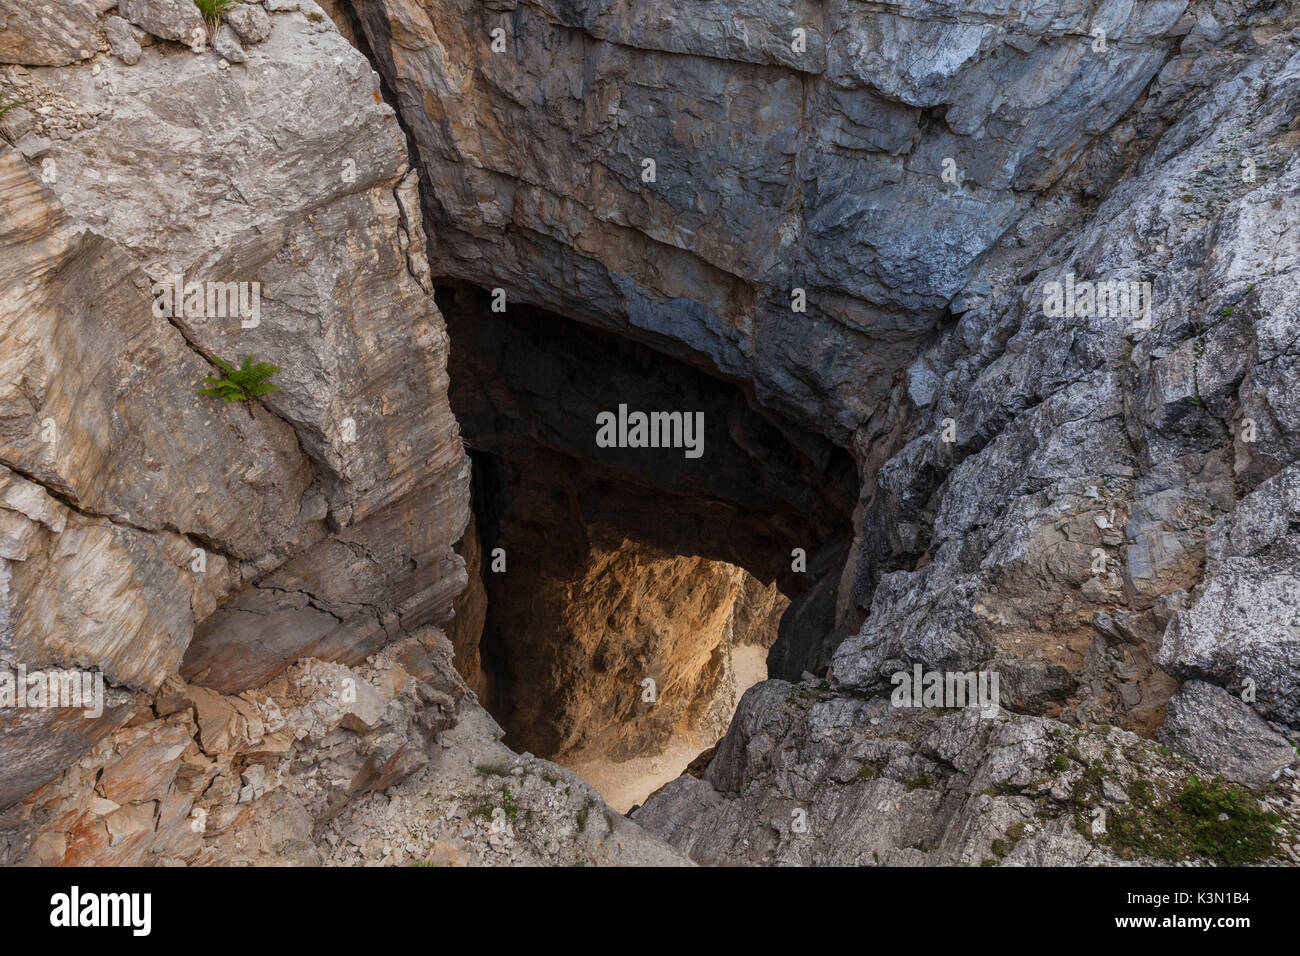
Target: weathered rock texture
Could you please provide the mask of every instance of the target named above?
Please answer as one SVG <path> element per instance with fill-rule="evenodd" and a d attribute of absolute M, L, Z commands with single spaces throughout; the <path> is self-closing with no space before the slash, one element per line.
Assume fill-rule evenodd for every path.
<path fill-rule="evenodd" d="M 1300 584 L 1300 529 L 1296 529 L 1300 508 L 1300 469 L 1293 464 L 1263 483 L 1209 529 L 1206 550 L 1206 574 L 1191 606 L 1175 615 L 1166 632 L 1159 663 L 1177 676 L 1205 678 L 1237 691 L 1250 690 L 1250 698 L 1261 714 L 1292 726 L 1300 725 L 1299 634 Z M 1275 367 L 1271 375 L 1286 374 L 1283 367 Z"/>
<path fill-rule="evenodd" d="M 531 582 L 531 616 L 527 621 L 505 618 L 484 651 L 503 661 L 493 708 L 511 733 L 508 743 L 568 763 L 601 757 L 617 761 L 662 749 L 673 737 L 698 738 L 701 751 L 718 740 L 736 702 L 724 686 L 731 675 L 729 659 L 735 646 L 775 639 L 775 627 L 761 625 L 778 615 L 785 604 L 741 569 L 719 562 L 669 555 L 630 541 L 596 542 L 575 580 L 563 578 L 558 568 Z M 740 621 L 753 620 L 755 605 L 767 611 L 751 635 Z M 725 709 L 720 726 L 717 711 Z"/>
<path fill-rule="evenodd" d="M 1296 762 L 1279 744 L 1298 735 L 1289 701 L 1300 678 L 1293 650 L 1294 567 L 1282 502 L 1297 448 L 1287 390 L 1295 349 L 1280 345 L 1279 329 L 1293 340 L 1296 303 L 1289 228 L 1300 188 L 1293 130 L 1300 107 L 1295 34 L 1261 30 L 1214 50 L 1197 43 L 1166 65 L 1129 123 L 1130 131 L 1152 130 L 1152 116 L 1181 102 L 1181 120 L 1157 138 L 1096 209 L 1078 209 L 1057 241 L 1021 266 L 1011 254 L 987 257 L 960 306 L 962 318 L 911 366 L 895 402 L 916 407 L 915 436 L 863 483 L 871 490 L 858 538 L 851 597 L 870 606 L 865 625 L 832 654 L 832 684 L 840 694 L 885 695 L 891 672 L 912 667 L 1000 672 L 1004 706 L 1081 722 L 1117 722 L 1152 736 L 1164 719 L 1164 705 L 1175 677 L 1199 677 L 1242 691 L 1247 676 L 1259 690 L 1246 698 L 1263 717 L 1176 709 L 1168 736 L 1212 770 L 1259 783 Z M 680 846 L 707 846 L 714 859 L 745 859 L 734 820 L 754 815 L 725 788 L 683 783 L 700 793 L 652 798 L 642 821 Z M 1127 316 L 1045 316 L 1043 286 L 1070 273 L 1081 279 L 1138 279 L 1155 283 L 1150 328 Z M 890 830 L 894 847 L 950 841 Z M 1073 860 L 1079 855 L 1059 846 L 1034 858 Z M 835 851 L 853 855 L 876 838 L 867 834 L 863 843 Z M 1191 722 L 1209 739 L 1187 742 Z"/>
<path fill-rule="evenodd" d="M 0 816 L 0 863 L 36 865 L 465 865 L 685 865 L 688 860 L 605 808 L 592 789 L 560 766 L 511 752 L 499 743 L 502 733 L 452 668 L 450 643 L 434 628 L 394 642 L 359 669 L 313 659 L 301 660 L 257 691 L 228 697 L 172 677 L 154 697 L 138 695 L 125 726 L 103 739 L 64 774 Z"/>
<path fill-rule="evenodd" d="M 886 695 L 896 669 L 997 669 L 1005 707 L 1072 723 L 1113 722 L 1154 737 L 1181 677 L 1258 686 L 1257 711 L 1294 737 L 1295 655 L 1287 655 L 1292 561 L 1285 527 L 1274 522 L 1228 539 L 1225 522 L 1296 457 L 1290 382 L 1296 308 L 1289 223 L 1296 205 L 1297 21 L 1284 4 L 1034 4 L 1016 12 L 985 4 L 745 4 L 657 18 L 620 3 L 476 5 L 449 0 L 392 0 L 349 6 L 395 98 L 424 176 L 434 278 L 505 291 L 510 311 L 539 307 L 634 340 L 744 388 L 761 407 L 851 449 L 862 485 L 852 542 L 819 536 L 816 580 L 792 607 L 772 656 L 784 677 L 815 670 L 844 701 Z M 1151 314 L 1045 313 L 1045 286 L 1068 277 L 1152 283 Z M 709 814 L 660 795 L 639 816 L 680 845 L 695 822 L 728 847 L 758 826 L 749 804 Z M 755 701 L 756 720 L 776 719 L 774 702 Z M 970 738 L 968 762 L 992 744 Z M 528 483 L 507 465 L 504 488 Z M 1225 543 L 1205 547 L 1212 525 Z"/>
<path fill-rule="evenodd" d="M 428 281 L 416 179 L 408 170 L 403 136 L 363 56 L 297 11 L 268 20 L 268 36 L 246 34 L 248 64 L 228 70 L 209 52 L 154 42 L 133 66 L 100 54 L 92 66 L 73 69 L 7 68 L 0 78 L 7 100 L 23 100 L 26 114 L 0 149 L 0 295 L 5 303 L 0 382 L 0 456 L 6 524 L 0 612 L 0 657 L 6 665 L 93 667 L 115 686 L 153 694 L 182 667 L 190 680 L 229 693 L 262 684 L 301 656 L 356 662 L 413 626 L 450 619 L 452 600 L 466 582 L 462 560 L 451 550 L 468 520 L 468 465 L 447 400 L 446 333 Z M 195 394 L 215 355 L 238 361 L 245 354 L 279 365 L 278 391 L 245 408 Z M 179 274 L 185 282 L 246 283 L 261 307 L 246 313 L 156 308 L 158 291 Z M 43 751 L 45 759 L 5 779 L 5 805 L 61 771 L 96 735 L 81 733 Z"/>
<path fill-rule="evenodd" d="M 4 101 L 27 100 L 0 118 L 0 364 L 0 663 L 99 667 L 115 690 L 104 722 L 65 729 L 57 716 L 4 716 L 5 860 L 407 860 L 497 862 L 662 862 L 777 863 L 1077 863 L 1149 858 L 1088 821 L 1161 809 L 1205 769 L 1246 781 L 1279 817 L 1268 859 L 1298 860 L 1293 746 L 1300 730 L 1296 644 L 1297 246 L 1300 38 L 1293 9 L 1263 0 L 989 3 L 736 0 L 653 13 L 632 2 L 381 0 L 329 4 L 343 35 L 311 0 L 241 8 L 217 33 L 228 56 L 172 42 L 190 12 L 166 1 L 109 4 L 0 2 Z M 722 560 L 793 597 L 770 658 L 779 677 L 751 689 L 707 769 L 672 782 L 634 816 L 676 851 L 617 818 L 549 764 L 508 754 L 445 664 L 453 653 L 488 700 L 527 711 L 547 746 L 579 754 L 677 733 L 708 711 L 717 640 L 687 641 L 682 631 L 753 611 L 749 581 Z M 626 404 L 707 413 L 705 459 L 594 447 L 594 413 Z M 888 705 L 891 673 L 913 668 L 999 672 L 1002 716 L 897 712 Z M 260 283 L 260 318 L 153 313 L 153 284 L 179 273 L 187 280 Z M 278 391 L 250 409 L 221 407 L 192 393 L 211 358 L 251 354 L 281 366 Z M 1045 311 L 1046 286 L 1070 280 L 1151 283 L 1150 314 Z M 697 696 L 640 714 L 638 673 L 651 669 Z M 271 748 L 258 685 L 297 729 Z M 468 541 L 469 469 L 452 406 L 477 454 L 476 521 Z M 462 611 L 452 644 L 405 634 Z M 333 685 L 360 676 L 380 694 L 339 707 Z M 518 846 L 520 793 L 549 822 Z M 566 701 L 549 709 L 517 692 L 525 680 Z M 494 579 L 488 555 L 500 546 L 512 570 Z M 1150 747 L 1160 732 L 1196 764 Z M 206 836 L 188 820 L 197 805 L 217 826 Z"/>
<path fill-rule="evenodd" d="M 98 0 L 35 0 L 0 0 L 0 63 L 20 63 L 51 66 L 65 65 L 89 58 L 97 49 L 96 31 L 97 17 L 107 6 Z"/>
<path fill-rule="evenodd" d="M 656 794 L 631 818 L 703 863 L 735 865 L 1110 865 L 1144 858 L 1142 836 L 1156 826 L 1161 806 L 1175 799 L 1197 767 L 1124 730 L 1103 728 L 1088 732 L 1045 718 L 1024 716 L 983 719 L 975 709 L 949 714 L 895 709 L 886 699 L 855 699 L 771 679 L 748 691 L 730 729 L 702 777 L 683 775 Z M 1300 864 L 1300 780 L 1287 776 L 1263 798 L 1281 833 L 1277 853 L 1280 861 Z"/>
<path fill-rule="evenodd" d="M 1286 738 L 1271 729 L 1252 707 L 1222 688 L 1202 681 L 1187 681 L 1169 702 L 1165 722 L 1161 729 L 1160 740 L 1191 756 L 1199 763 L 1229 779 L 1249 783 L 1263 783 L 1277 778 L 1281 772 L 1296 763 L 1296 749 Z"/>
<path fill-rule="evenodd" d="M 469 465 L 448 400 L 447 333 L 433 298 L 417 177 L 408 167 L 406 142 L 368 64 L 312 2 L 234 7 L 216 34 L 217 52 L 190 37 L 198 11 L 186 0 L 120 3 L 120 18 L 72 2 L 0 19 L 0 61 L 26 64 L 0 70 L 6 112 L 0 145 L 0 529 L 0 666 L 92 668 L 108 682 L 104 713 L 93 720 L 67 708 L 5 708 L 0 721 L 0 864 L 687 864 L 686 858 L 607 809 L 593 790 L 561 767 L 504 748 L 501 732 L 451 665 L 452 646 L 428 622 L 448 623 L 468 575 L 453 547 L 469 524 Z M 195 394 L 215 356 L 276 363 L 279 390 L 244 408 Z M 176 276 L 187 282 L 232 284 L 256 310 L 155 307 Z M 80 69 L 36 69 L 90 58 Z"/>
<path fill-rule="evenodd" d="M 936 387 L 918 396 L 923 416 L 915 436 L 876 476 L 876 495 L 864 518 L 854 594 L 872 598 L 868 624 L 835 652 L 834 673 L 844 687 L 879 687 L 898 660 L 962 670 L 988 663 L 1004 669 L 1012 707 L 1053 711 L 1055 700 L 1083 719 L 1120 720 L 1151 733 L 1158 724 L 1167 685 L 1151 667 L 1165 624 L 1201 578 L 1208 527 L 1238 506 L 1235 499 L 1294 457 L 1298 446 L 1287 434 L 1288 398 L 1271 383 L 1289 374 L 1290 357 L 1274 360 L 1275 326 L 1294 311 L 1294 287 L 1285 276 L 1292 255 L 1283 224 L 1300 169 L 1286 147 L 1300 94 L 1293 41 L 1200 65 L 1221 80 L 1191 102 L 1182 119 L 1102 205 L 1029 267 L 983 298 L 911 369 L 910 386 L 933 374 Z M 1122 317 L 1044 317 L 1043 284 L 1071 273 L 1081 277 L 1149 277 L 1155 281 L 1150 330 Z M 916 569 L 873 574 L 884 554 L 910 551 L 923 555 Z M 1276 631 L 1240 618 L 1232 626 L 1262 648 L 1277 640 Z M 1179 624 L 1166 635 L 1162 661 L 1178 655 Z M 1258 580 L 1264 590 L 1288 587 L 1285 574 Z M 1243 178 L 1241 160 L 1257 164 L 1257 179 Z M 955 441 L 943 442 L 945 419 L 955 424 Z M 1295 687 L 1294 660 L 1288 676 L 1273 679 Z M 1193 676 L 1191 668 L 1170 667 L 1175 676 Z M 1231 645 L 1233 636 L 1220 633 L 1211 641 Z"/>
<path fill-rule="evenodd" d="M 1045 2 L 1017 12 L 998 4 L 748 2 L 648 15 L 633 2 L 479 4 L 464 0 L 384 0 L 350 5 L 395 93 L 429 183 L 436 271 L 594 322 L 750 382 L 764 405 L 794 411 L 842 438 L 865 421 L 950 300 L 964 287 L 973 264 L 1090 145 L 1134 104 L 1175 45 L 1184 0 L 1131 5 Z M 1109 55 L 1091 52 L 1093 27 L 1108 31 Z M 942 183 L 945 157 L 961 172 L 960 188 Z M 807 312 L 791 313 L 794 288 L 807 291 Z M 795 28 L 802 30 L 807 49 L 795 52 Z"/>

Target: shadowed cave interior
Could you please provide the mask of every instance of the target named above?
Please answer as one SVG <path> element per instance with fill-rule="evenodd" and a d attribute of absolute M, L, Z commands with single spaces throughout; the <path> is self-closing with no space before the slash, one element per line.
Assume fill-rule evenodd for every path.
<path fill-rule="evenodd" d="M 437 296 L 451 335 L 451 402 L 473 461 L 473 521 L 460 546 L 471 578 L 449 630 L 461 672 L 505 730 L 507 745 L 562 763 L 585 776 L 617 810 L 626 810 L 679 773 L 720 738 L 744 689 L 767 676 L 800 677 L 803 640 L 822 640 L 834 623 L 836 586 L 851 535 L 850 517 L 858 492 L 854 463 L 845 451 L 760 407 L 742 388 L 637 341 L 533 307 L 513 304 L 494 313 L 488 292 L 469 286 L 443 286 Z M 596 416 L 622 404 L 631 411 L 704 413 L 703 455 L 690 459 L 683 448 L 598 448 Z M 808 571 L 791 570 L 795 548 L 804 549 Z"/>

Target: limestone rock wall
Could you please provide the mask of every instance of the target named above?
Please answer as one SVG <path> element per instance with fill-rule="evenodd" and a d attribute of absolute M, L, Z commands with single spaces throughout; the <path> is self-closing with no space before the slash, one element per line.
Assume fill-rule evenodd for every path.
<path fill-rule="evenodd" d="M 1297 107 L 1295 39 L 1286 34 L 1246 55 L 1220 59 L 1218 82 L 1190 102 L 1182 118 L 1104 203 L 1014 281 L 1009 274 L 912 368 L 909 385 L 923 410 L 917 434 L 877 475 L 875 500 L 865 515 L 854 588 L 871 600 L 867 625 L 835 652 L 834 673 L 848 687 L 878 686 L 897 659 L 964 668 L 995 659 L 1012 675 L 1010 699 L 1032 709 L 1066 701 L 1080 715 L 1155 730 L 1169 685 L 1154 670 L 1156 652 L 1175 676 L 1194 676 L 1190 667 L 1176 668 L 1186 595 L 1249 540 L 1238 530 L 1227 545 L 1223 531 L 1271 508 L 1285 477 L 1258 484 L 1297 457 L 1285 393 L 1276 387 L 1292 373 L 1294 354 L 1278 355 L 1275 329 L 1293 324 L 1292 250 L 1283 225 L 1294 208 L 1297 166 L 1290 144 Z M 1067 275 L 1154 279 L 1149 330 L 1116 316 L 1046 317 L 1042 308 L 1044 284 Z M 881 574 L 872 539 L 925 555 L 917 568 Z M 1249 641 L 1269 642 L 1275 630 L 1261 621 L 1238 620 Z M 1258 579 L 1265 589 L 1290 587 L 1284 574 Z M 953 421 L 955 441 L 944 442 L 944 420 Z M 1258 169 L 1252 180 L 1242 176 L 1244 158 Z"/>
<path fill-rule="evenodd" d="M 1172 774 L 1215 773 L 1254 784 L 1270 809 L 1294 811 L 1296 725 L 1288 703 L 1300 678 L 1287 625 L 1294 589 L 1287 488 L 1298 452 L 1288 389 L 1296 352 L 1277 343 L 1294 337 L 1296 307 L 1290 222 L 1296 211 L 1297 32 L 1285 10 L 1240 10 L 1232 28 L 1208 37 L 1205 17 L 1161 70 L 1129 124 L 1152 129 L 1153 140 L 1125 161 L 1125 173 L 1096 206 L 1078 208 L 1053 230 L 1031 212 L 1016 231 L 1057 237 L 1027 260 L 992 255 L 980 264 L 954 324 L 910 366 L 892 401 L 899 414 L 916 416 L 913 435 L 866 481 L 859 534 L 839 598 L 869 608 L 864 625 L 831 652 L 828 682 L 799 730 L 786 730 L 790 701 L 819 689 L 762 684 L 703 779 L 681 779 L 650 800 L 636 818 L 700 860 L 907 862 L 906 853 L 937 847 L 943 862 L 982 862 L 974 828 L 1004 798 L 1042 797 L 1032 815 L 994 817 L 1003 852 L 987 855 L 989 862 L 1104 862 L 1120 841 L 1086 829 L 1077 840 L 1068 814 L 1116 811 L 1128 794 L 1080 789 L 1074 756 L 1047 762 L 1021 752 L 1014 762 L 1043 768 L 1032 780 L 1003 782 L 988 806 L 977 761 L 999 758 L 993 741 L 974 738 L 937 756 L 913 735 L 924 717 L 879 735 L 899 714 L 887 709 L 864 724 L 848 710 L 884 703 L 897 670 L 997 671 L 1006 714 L 981 731 L 1025 741 L 1044 732 L 1037 713 L 1061 717 L 1082 741 L 1098 726 L 1117 724 L 1174 745 L 1198 762 Z M 1150 316 L 1044 312 L 1047 282 L 1079 279 L 1151 281 Z M 835 769 L 833 757 L 858 749 L 905 762 L 892 771 Z M 1292 822 L 1280 830 L 1275 860 L 1298 860 Z M 1113 750 L 1086 759 L 1123 778 L 1125 761 Z M 784 820 L 795 808 L 821 821 L 801 837 Z M 823 772 L 846 786 L 827 795 L 801 788 Z M 870 828 L 848 830 L 864 803 L 878 800 Z M 1175 105 L 1178 120 L 1162 132 L 1148 118 Z M 1024 840 L 1009 856 L 1008 825 Z M 859 436 L 860 462 L 873 453 Z M 894 426 L 881 414 L 875 434 Z"/>
<path fill-rule="evenodd" d="M 694 2 L 653 13 L 632 2 L 384 0 L 348 4 L 394 93 L 426 179 L 434 271 L 618 331 L 753 386 L 760 400 L 843 440 L 867 419 L 984 256 L 1054 181 L 1100 141 L 1118 150 L 1134 131 L 1115 128 L 1197 20 L 1183 0 L 1139 4 L 1047 1 L 1016 9 L 993 3 L 738 0 L 721 6 Z M 1093 53 L 1093 30 L 1105 31 L 1109 53 Z M 791 311 L 795 288 L 805 290 L 807 311 Z M 945 159 L 960 173 L 960 184 L 944 183 Z"/>
<path fill-rule="evenodd" d="M 0 82 L 7 109 L 0 121 L 0 298 L 4 302 L 0 357 L 0 465 L 5 525 L 0 597 L 0 657 L 6 666 L 96 668 L 113 688 L 153 695 L 180 670 L 192 681 L 228 694 L 263 684 L 301 656 L 355 662 L 413 627 L 447 620 L 466 575 L 452 548 L 468 522 L 468 464 L 447 399 L 447 336 L 429 281 L 416 178 L 407 165 L 405 140 L 372 69 L 311 2 L 237 17 L 239 53 L 168 41 L 170 19 L 198 12 L 178 2 L 124 5 L 114 14 L 83 24 L 87 4 L 43 4 L 39 11 L 9 12 L 0 29 Z M 5 713 L 3 805 L 50 779 L 113 726 L 109 720 L 26 749 L 39 715 Z M 237 362 L 250 355 L 279 366 L 278 390 L 253 403 L 228 405 L 196 393 L 216 356 Z M 180 281 L 243 285 L 245 312 L 214 309 L 204 297 L 159 308 L 160 294 Z M 55 55 L 49 18 L 57 19 L 86 51 Z M 125 36 L 137 44 L 125 54 L 110 41 Z"/>
<path fill-rule="evenodd" d="M 621 0 L 379 0 L 329 5 L 351 42 L 313 0 L 247 6 L 208 37 L 183 1 L 0 3 L 0 664 L 98 667 L 111 685 L 104 716 L 76 723 L 42 710 L 0 719 L 0 844 L 5 862 L 341 861 L 598 862 L 856 863 L 1109 862 L 1134 855 L 1087 827 L 1090 814 L 1150 808 L 1205 769 L 1244 781 L 1281 817 L 1272 859 L 1297 861 L 1295 588 L 1296 300 L 1300 22 L 1289 5 L 1260 0 L 990 3 L 737 0 L 654 12 Z M 502 387 L 486 378 L 471 412 L 482 454 L 501 457 L 501 502 L 542 502 L 550 519 L 577 514 L 600 575 L 534 576 L 551 618 L 618 604 L 645 570 L 671 580 L 684 553 L 724 559 L 777 578 L 794 538 L 806 537 L 815 574 L 780 582 L 796 598 L 773 652 L 785 677 L 753 688 L 708 766 L 672 782 L 634 816 L 671 850 L 540 760 L 511 754 L 448 665 L 449 645 L 411 631 L 449 622 L 466 579 L 469 465 L 448 398 L 448 334 L 432 295 L 502 289 L 516 312 L 591 325 L 653 355 L 726 384 L 727 466 L 708 476 L 654 472 L 641 486 L 678 499 L 681 521 L 639 500 L 627 463 L 587 456 L 568 426 L 604 395 L 575 387 L 555 415 L 519 413 L 556 386 L 527 367 Z M 901 714 L 887 705 L 891 672 L 916 666 L 1000 673 L 1002 716 Z M 1151 283 L 1150 315 L 1047 314 L 1045 287 L 1066 278 Z M 257 318 L 154 312 L 157 287 L 173 278 L 259 285 Z M 278 390 L 250 407 L 225 407 L 193 393 L 214 358 L 250 355 L 279 364 Z M 522 841 L 486 826 L 523 793 L 550 821 Z M 550 735 L 581 750 L 581 705 Z M 338 690 L 359 678 L 379 694 L 345 701 Z M 277 738 L 267 700 L 296 729 Z M 1192 760 L 1149 748 L 1157 734 Z M 856 506 L 840 464 L 857 466 Z M 479 523 L 485 552 L 502 527 Z"/>
<path fill-rule="evenodd" d="M 770 680 L 751 688 L 706 771 L 677 777 L 632 814 L 632 819 L 701 863 L 715 865 L 943 866 L 1093 866 L 1152 861 L 1153 845 L 1169 849 L 1164 861 L 1197 857 L 1150 837 L 1162 808 L 1174 803 L 1192 775 L 1204 772 L 1194 763 L 1130 732 L 1110 727 L 1083 729 L 1041 717 L 1004 714 L 984 720 L 976 709 L 947 714 L 891 708 L 888 698 L 858 699 L 821 690 L 816 685 Z M 1277 850 L 1268 857 L 1275 864 L 1300 864 L 1300 779 L 1284 776 L 1259 794 L 1263 809 L 1276 815 Z"/>
<path fill-rule="evenodd" d="M 685 857 L 607 809 L 596 792 L 562 767 L 505 748 L 499 728 L 452 666 L 452 646 L 430 622 L 449 623 L 468 574 L 454 547 L 469 526 L 469 462 L 448 402 L 447 331 L 433 297 L 417 176 L 408 166 L 406 140 L 369 64 L 311 0 L 240 6 L 210 33 L 188 0 L 0 9 L 0 163 L 0 666 L 10 669 L 88 668 L 107 682 L 103 711 L 4 705 L 0 723 L 0 865 L 462 865 L 689 864 Z M 218 356 L 237 362 L 245 355 L 280 366 L 277 391 L 246 407 L 195 394 Z M 174 281 L 229 284 L 256 297 L 255 311 L 213 311 L 203 297 L 166 310 L 155 307 Z"/>

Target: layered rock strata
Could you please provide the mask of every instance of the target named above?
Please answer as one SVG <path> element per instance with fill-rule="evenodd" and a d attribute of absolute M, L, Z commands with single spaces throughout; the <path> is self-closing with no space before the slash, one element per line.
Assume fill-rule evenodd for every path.
<path fill-rule="evenodd" d="M 416 179 L 407 166 L 404 138 L 369 66 L 311 6 L 268 19 L 266 31 L 245 32 L 247 60 L 235 69 L 209 49 L 174 44 L 154 20 L 166 3 L 119 8 L 147 41 L 136 63 L 110 54 L 108 41 L 90 41 L 89 63 L 69 68 L 3 67 L 5 143 L 0 150 L 6 348 L 0 351 L 0 466 L 3 470 L 5 533 L 2 655 L 6 666 L 93 668 L 114 688 L 153 695 L 178 670 L 197 683 L 228 694 L 263 684 L 301 656 L 355 662 L 412 627 L 450 619 L 452 600 L 466 582 L 462 560 L 451 550 L 468 521 L 468 465 L 447 400 L 446 333 L 429 285 Z M 277 391 L 243 408 L 195 394 L 217 357 L 238 361 L 247 354 L 279 366 Z M 20 773 L 5 773 L 6 805 L 59 772 L 112 724 L 29 748 Z M 6 721 L 5 735 L 27 741 L 46 717 L 32 710 Z M 32 26 L 28 17 L 13 16 L 5 33 Z"/>
<path fill-rule="evenodd" d="M 94 668 L 111 686 L 96 722 L 25 710 L 0 725 L 6 862 L 272 861 L 651 862 L 774 863 L 1296 862 L 1295 460 L 1295 212 L 1299 205 L 1300 36 L 1292 9 L 1263 1 L 1031 4 L 729 2 L 649 15 L 634 4 L 385 0 L 318 7 L 309 0 L 247 5 L 201 38 L 182 0 L 63 2 L 29 10 L 1 3 L 0 291 L 5 307 L 0 391 L 0 664 Z M 628 668 L 587 676 L 598 646 L 501 644 L 487 555 L 504 540 L 520 600 L 545 603 L 539 638 L 606 627 L 597 612 L 638 594 L 611 630 L 636 637 L 639 610 L 661 621 L 665 595 L 709 620 L 727 617 L 715 591 L 748 581 L 697 562 L 727 561 L 794 596 L 769 659 L 777 676 L 750 689 L 716 752 L 648 800 L 629 824 L 544 761 L 510 757 L 445 660 L 453 653 L 484 697 L 522 701 L 501 655 L 554 667 L 537 682 L 553 694 L 575 675 L 617 705 Z M 596 447 L 573 425 L 611 404 L 603 382 L 623 377 L 665 408 L 702 401 L 728 428 L 707 440 L 718 468 L 691 473 L 667 455 L 648 465 Z M 915 668 L 1000 674 L 998 717 L 891 708 L 892 674 Z M 281 392 L 228 409 L 193 393 L 214 358 L 250 355 L 279 364 Z M 257 312 L 154 311 L 174 277 L 258 287 Z M 582 724 L 593 702 L 577 699 L 541 730 L 549 747 L 607 746 Z M 661 742 L 691 708 L 646 719 L 623 707 L 627 737 Z M 469 467 L 451 407 L 476 447 L 484 503 L 469 539 Z M 432 294 L 439 289 L 468 385 L 448 402 L 447 333 Z M 356 678 L 379 689 L 381 717 L 356 713 L 338 692 Z M 1139 290 L 1123 307 L 1073 295 L 1100 282 Z M 551 822 L 519 844 L 520 794 Z M 557 402 L 565 362 L 596 371 Z M 277 738 L 255 687 L 298 729 Z M 501 293 L 507 313 L 485 324 L 480 297 Z M 682 573 L 704 577 L 709 595 L 672 586 Z M 422 628 L 450 626 L 455 650 Z M 423 774 L 438 764 L 451 791 Z M 218 824 L 194 831 L 194 809 Z"/>

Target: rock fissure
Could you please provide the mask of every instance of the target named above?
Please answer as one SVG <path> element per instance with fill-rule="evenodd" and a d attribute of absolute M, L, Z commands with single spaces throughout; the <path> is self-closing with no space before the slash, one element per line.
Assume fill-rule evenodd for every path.
<path fill-rule="evenodd" d="M 852 865 L 1239 862 L 1247 842 L 1185 840 L 1191 806 L 1275 807 L 1277 824 L 1250 834 L 1248 862 L 1300 860 L 1300 697 L 1293 644 L 1300 428 L 1294 350 L 1300 20 L 1284 5 L 1233 0 L 950 10 L 850 3 L 722 3 L 656 17 L 630 3 L 265 0 L 220 36 L 223 61 L 166 45 L 195 13 L 183 0 L 158 0 L 102 16 L 84 6 L 0 26 L 0 83 L 40 101 L 0 117 L 0 290 L 15 290 L 1 337 L 0 460 L 19 466 L 0 480 L 0 634 L 5 660 L 76 661 L 110 675 L 114 703 L 93 727 L 41 712 L 0 720 L 0 861 L 45 863 L 674 862 Z M 138 276 L 183 267 L 267 289 L 260 325 L 151 316 Z M 226 415 L 191 394 L 208 356 L 240 352 L 283 366 L 267 416 Z M 622 408 L 703 415 L 704 456 L 597 441 L 598 415 Z M 999 712 L 891 705 L 892 675 L 913 670 L 1000 675 Z M 1067 275 L 1151 282 L 1149 328 L 1094 310 L 1049 314 L 1045 287 Z M 49 474 L 34 434 L 49 419 L 63 435 Z M 208 573 L 184 572 L 192 545 L 211 542 Z"/>
<path fill-rule="evenodd" d="M 0 465 L 39 487 L 48 495 L 70 510 L 85 517 L 102 519 L 114 525 L 147 534 L 169 532 L 185 538 L 204 549 L 235 563 L 239 563 L 239 557 L 224 550 L 220 544 L 195 533 L 165 524 L 153 527 L 133 522 L 121 514 L 94 511 L 77 503 L 70 494 L 10 460 L 0 457 Z M 0 507 L 6 506 L 0 502 Z"/>

